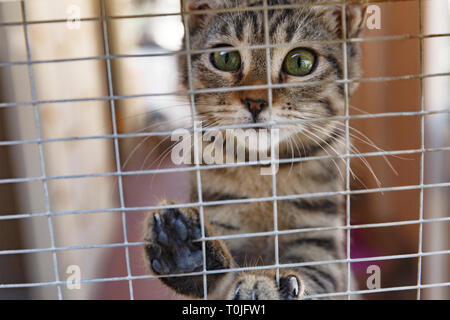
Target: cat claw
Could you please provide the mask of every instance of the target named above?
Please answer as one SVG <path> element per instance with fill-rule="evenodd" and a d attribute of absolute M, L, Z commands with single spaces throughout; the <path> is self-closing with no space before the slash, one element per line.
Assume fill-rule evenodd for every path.
<path fill-rule="evenodd" d="M 280 284 L 278 289 L 276 285 L 275 279 L 264 275 L 244 275 L 238 282 L 234 291 L 234 300 L 279 300 L 297 300 L 302 296 L 301 283 L 298 277 L 294 275 L 285 276 L 280 278 Z"/>

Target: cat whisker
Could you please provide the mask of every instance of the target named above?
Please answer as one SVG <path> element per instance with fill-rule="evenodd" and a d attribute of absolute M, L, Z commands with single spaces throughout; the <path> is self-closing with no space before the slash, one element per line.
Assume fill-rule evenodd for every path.
<path fill-rule="evenodd" d="M 366 141 L 355 134 L 349 132 L 350 137 L 362 142 L 372 147 L 381 152 L 386 152 L 378 147 L 367 137 L 358 131 L 357 133 L 361 134 L 364 138 L 368 140 L 369 142 Z M 376 183 L 378 187 L 381 187 L 381 183 L 375 173 L 373 169 L 368 162 L 363 156 L 358 156 L 358 157 L 368 169 L 374 178 Z M 335 130 L 338 130 L 337 135 L 338 133 L 342 138 L 346 132 L 343 128 L 339 127 L 339 125 L 344 125 L 338 120 L 330 122 L 335 124 Z M 318 131 L 326 135 L 330 134 L 323 129 L 323 128 L 316 124 L 311 122 L 309 125 Z M 359 150 L 353 145 L 350 145 L 350 149 L 352 153 L 356 155 L 361 154 Z M 384 154 L 383 156 L 384 159 L 396 175 L 397 172 Z M 358 178 L 357 180 L 366 188 L 368 187 Z M 352 172 L 352 174 L 355 179 L 356 175 Z M 357 131 L 355 128 L 349 127 L 351 129 Z M 340 143 L 344 145 L 342 141 L 337 141 Z"/>
<path fill-rule="evenodd" d="M 150 164 L 149 167 L 150 169 L 153 165 L 153 164 L 161 158 L 157 167 L 155 168 L 158 170 L 167 157 L 175 147 L 179 144 L 183 142 L 183 140 L 182 140 L 180 141 L 179 141 L 175 144 L 170 146 L 165 150 L 161 153 L 162 154 Z M 215 121 L 211 123 L 203 127 L 205 128 L 209 128 L 214 126 L 218 121 Z M 193 150 L 194 139 L 191 139 L 190 146 L 191 150 Z M 157 175 L 155 174 L 154 173 L 150 183 L 151 186 L 153 184 L 154 178 Z"/>
<path fill-rule="evenodd" d="M 292 141 L 293 140 L 291 136 L 290 135 L 288 140 L 291 151 L 291 163 L 290 168 L 288 174 L 289 176 L 291 173 L 293 168 L 293 164 L 294 162 L 292 160 L 295 156 L 293 148 Z"/>
<path fill-rule="evenodd" d="M 350 137 L 351 137 L 371 147 L 380 152 L 386 153 L 387 151 L 377 146 L 373 141 L 360 131 L 355 128 L 349 125 L 349 129 L 356 133 L 349 133 Z M 387 164 L 394 173 L 395 175 L 399 175 L 397 171 L 389 160 L 386 156 L 387 155 L 382 155 L 383 159 L 385 160 Z M 335 120 L 331 120 L 331 124 L 332 123 L 340 125 L 345 125 L 341 122 L 343 121 Z M 392 155 L 393 157 L 404 160 L 407 160 L 407 158 L 401 157 L 396 155 Z M 336 129 L 345 132 L 345 129 L 338 127 L 340 126 L 335 126 Z M 322 116 L 321 114 L 317 114 L 317 115 Z M 356 135 L 359 134 L 360 136 Z"/>
<path fill-rule="evenodd" d="M 358 181 L 367 189 L 367 187 L 363 181 L 357 176 L 351 168 L 350 167 L 350 172 L 353 178 Z M 362 160 L 373 174 L 378 186 L 382 186 L 381 185 L 379 181 L 375 174 L 374 174 L 372 169 L 365 159 L 362 159 Z M 322 127 L 316 126 L 315 125 L 315 129 L 326 134 L 327 134 Z M 344 142 L 337 139 L 336 142 L 341 144 L 342 146 L 346 147 L 346 145 Z M 339 155 L 334 148 L 333 148 L 325 141 L 319 137 L 318 138 L 320 139 L 330 146 L 329 147 L 333 149 L 334 153 L 335 151 L 337 155 Z M 346 160 L 343 159 L 343 158 L 341 158 L 346 165 Z M 352 150 L 352 146 L 350 144 L 350 151 Z M 310 132 L 311 134 L 313 133 L 311 132 Z"/>
<path fill-rule="evenodd" d="M 370 138 L 369 138 L 364 134 L 358 130 L 350 126 L 349 128 L 361 136 L 369 142 L 365 142 L 365 141 L 354 134 L 352 134 L 352 137 L 375 148 L 376 150 L 380 152 L 387 153 L 387 151 L 383 149 L 382 149 L 375 145 Z M 382 155 L 382 156 L 387 163 L 389 167 L 393 170 L 394 174 L 398 175 L 398 173 L 386 156 L 387 155 Z M 409 160 L 406 158 L 395 155 L 391 155 L 394 157 L 398 159 L 405 160 Z"/>
<path fill-rule="evenodd" d="M 127 116 L 118 116 L 116 119 L 117 122 L 121 122 L 134 120 L 139 117 L 146 116 L 150 115 L 154 113 L 158 113 L 159 111 L 171 108 L 179 108 L 186 107 L 186 110 L 190 111 L 189 106 L 191 105 L 187 103 L 179 103 L 181 104 L 172 105 L 168 105 L 156 108 L 153 108 L 144 112 L 140 112 L 140 113 Z M 106 129 L 112 130 L 112 124 L 109 123 L 106 125 L 98 128 L 97 131 L 98 132 L 104 131 Z M 170 121 L 173 119 L 169 119 L 166 121 Z"/>

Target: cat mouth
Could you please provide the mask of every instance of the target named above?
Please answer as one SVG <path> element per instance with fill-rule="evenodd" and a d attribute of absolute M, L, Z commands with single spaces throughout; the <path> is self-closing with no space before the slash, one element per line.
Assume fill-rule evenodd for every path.
<path fill-rule="evenodd" d="M 270 127 L 266 126 L 253 126 L 249 128 L 246 129 L 261 130 L 266 130 L 270 131 Z"/>

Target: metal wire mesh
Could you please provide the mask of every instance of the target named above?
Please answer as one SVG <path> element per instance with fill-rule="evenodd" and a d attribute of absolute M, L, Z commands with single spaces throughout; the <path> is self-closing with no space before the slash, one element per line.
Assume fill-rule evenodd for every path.
<path fill-rule="evenodd" d="M 343 39 L 334 41 L 305 41 L 299 44 L 303 46 L 314 44 L 341 44 L 344 64 L 343 78 L 333 82 L 344 84 L 345 100 L 345 115 L 311 120 L 299 120 L 274 123 L 272 116 L 272 90 L 292 86 L 303 86 L 299 82 L 291 84 L 274 84 L 269 71 L 266 84 L 247 86 L 220 88 L 197 89 L 193 86 L 191 57 L 195 54 L 215 52 L 225 48 L 201 49 L 191 49 L 188 22 L 186 24 L 185 50 L 140 54 L 111 54 L 107 21 L 120 19 L 160 17 L 235 11 L 262 11 L 264 15 L 264 30 L 265 44 L 237 47 L 232 49 L 266 49 L 267 69 L 270 70 L 270 49 L 290 44 L 270 44 L 268 10 L 296 8 L 312 4 L 270 5 L 264 0 L 262 6 L 222 10 L 170 13 L 155 13 L 131 16 L 107 16 L 105 0 L 101 0 L 101 17 L 84 18 L 80 21 L 96 21 L 102 23 L 104 55 L 78 58 L 34 60 L 31 54 L 28 32 L 29 25 L 59 23 L 67 21 L 58 19 L 31 21 L 27 18 L 26 2 L 21 1 L 22 21 L 14 22 L 1 22 L 0 27 L 13 26 L 23 27 L 27 53 L 27 61 L 0 62 L 0 67 L 23 65 L 28 67 L 32 101 L 0 102 L 0 108 L 12 108 L 22 106 L 33 107 L 37 132 L 36 139 L 0 141 L 0 146 L 37 145 L 39 149 L 41 176 L 0 179 L 0 184 L 9 184 L 41 181 L 44 187 L 45 211 L 3 215 L 0 221 L 47 217 L 51 246 L 47 248 L 11 250 L 0 251 L 0 256 L 48 252 L 52 254 L 53 261 L 54 281 L 46 282 L 0 284 L 0 289 L 32 287 L 55 286 L 58 291 L 58 299 L 64 299 L 60 288 L 67 283 L 59 278 L 57 253 L 72 250 L 84 250 L 98 248 L 124 248 L 127 274 L 123 277 L 84 279 L 80 283 L 91 283 L 127 281 L 129 285 L 130 300 L 134 298 L 132 281 L 162 277 L 153 275 L 132 275 L 129 247 L 143 246 L 145 242 L 128 242 L 126 215 L 130 213 L 171 208 L 199 207 L 202 231 L 203 271 L 181 275 L 169 275 L 163 277 L 176 277 L 190 275 L 203 275 L 204 295 L 208 299 L 207 275 L 250 270 L 275 269 L 278 282 L 280 269 L 294 267 L 340 263 L 347 264 L 348 283 L 347 291 L 309 296 L 306 298 L 336 297 L 378 292 L 417 290 L 417 299 L 421 299 L 421 289 L 450 286 L 450 282 L 422 284 L 422 257 L 450 254 L 450 250 L 423 252 L 423 224 L 450 222 L 450 217 L 424 218 L 424 190 L 450 187 L 450 182 L 426 184 L 424 178 L 426 153 L 450 151 L 450 146 L 428 149 L 425 144 L 425 116 L 450 113 L 450 107 L 439 110 L 425 110 L 423 81 L 428 78 L 450 76 L 450 72 L 434 73 L 425 73 L 423 65 L 423 48 L 425 39 L 450 37 L 450 33 L 434 34 L 423 34 L 422 0 L 417 0 L 420 8 L 420 34 L 356 38 L 346 38 L 346 23 L 342 23 Z M 242 91 L 258 89 L 267 90 L 271 119 L 266 125 L 271 128 L 272 136 L 274 125 L 335 120 L 345 123 L 346 154 L 335 156 L 331 155 L 302 157 L 291 159 L 276 159 L 273 144 L 270 163 L 274 171 L 277 164 L 325 159 L 342 158 L 346 163 L 345 191 L 287 195 L 277 195 L 277 174 L 272 174 L 272 196 L 268 197 L 214 201 L 203 201 L 201 175 L 204 170 L 248 166 L 256 166 L 268 163 L 259 161 L 214 165 L 200 165 L 197 152 L 199 141 L 194 139 L 194 153 L 197 157 L 194 166 L 161 169 L 122 171 L 119 146 L 119 139 L 170 135 L 172 131 L 128 133 L 118 133 L 115 101 L 134 98 L 172 96 L 189 96 L 194 126 L 188 130 L 192 133 L 221 129 L 260 127 L 261 123 L 253 125 L 245 124 L 206 128 L 197 128 L 195 119 L 195 95 L 204 93 Z M 141 57 L 174 56 L 186 56 L 190 86 L 185 91 L 123 95 L 116 95 L 114 91 L 111 60 Z M 34 66 L 41 64 L 85 61 L 101 60 L 106 62 L 108 95 L 89 98 L 42 100 L 37 98 L 33 72 Z M 360 43 L 374 41 L 395 41 L 416 38 L 420 44 L 420 73 L 407 75 L 360 78 L 348 78 L 347 43 Z M 108 101 L 112 117 L 113 134 L 64 138 L 42 138 L 38 106 L 45 104 L 59 104 L 62 108 L 65 102 Z M 419 149 L 368 152 L 356 154 L 351 152 L 349 122 L 354 119 L 394 118 L 395 117 L 421 117 L 421 145 Z M 46 172 L 46 166 L 43 153 L 43 145 L 47 143 L 92 140 L 98 139 L 113 140 L 116 171 L 104 173 L 48 176 Z M 153 206 L 129 207 L 125 205 L 122 177 L 126 176 L 147 175 L 182 172 L 196 172 L 198 202 Z M 358 82 L 386 82 L 418 78 L 420 85 L 421 109 L 415 112 L 396 112 L 372 114 L 350 115 L 349 106 L 349 85 Z M 47 182 L 94 177 L 117 177 L 120 207 L 88 210 L 55 211 L 50 204 Z M 350 160 L 354 158 L 420 154 L 420 184 L 351 190 Z M 256 202 L 273 202 L 274 231 L 220 236 L 206 236 L 203 208 L 216 205 L 251 203 Z M 57 216 L 105 213 L 120 213 L 124 242 L 92 245 L 56 247 L 52 219 Z M 351 195 L 399 191 L 420 190 L 420 219 L 357 225 L 351 224 Z M 321 197 L 341 195 L 346 197 L 346 221 L 345 226 L 278 230 L 278 201 Z M 206 270 L 206 241 L 257 237 L 274 236 L 275 260 L 274 265 L 235 268 L 223 270 Z M 282 235 L 331 230 L 341 230 L 347 234 L 346 259 L 300 263 L 280 264 L 279 259 L 278 237 Z M 406 225 L 419 225 L 418 253 L 356 258 L 351 258 L 350 245 L 350 230 Z M 417 285 L 364 290 L 352 290 L 350 263 L 401 259 L 418 258 Z M 347 5 L 353 2 L 324 2 L 323 5 L 338 4 L 342 9 L 342 20 L 345 21 Z"/>

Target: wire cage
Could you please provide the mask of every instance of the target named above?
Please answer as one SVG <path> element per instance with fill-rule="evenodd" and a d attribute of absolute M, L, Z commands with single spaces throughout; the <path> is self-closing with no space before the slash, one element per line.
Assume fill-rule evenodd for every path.
<path fill-rule="evenodd" d="M 206 282 L 208 275 L 249 270 L 279 270 L 288 267 L 331 264 L 346 264 L 348 282 L 346 291 L 309 296 L 305 298 L 333 298 L 446 299 L 450 297 L 450 244 L 448 233 L 450 221 L 448 197 L 450 172 L 448 153 L 450 149 L 449 119 L 450 105 L 450 2 L 446 0 L 363 1 L 378 8 L 381 15 L 381 28 L 368 28 L 361 38 L 343 38 L 332 43 L 342 44 L 343 77 L 335 82 L 344 85 L 346 114 L 329 118 L 345 124 L 346 154 L 277 159 L 272 155 L 269 163 L 274 171 L 277 164 L 333 158 L 345 162 L 344 191 L 285 195 L 277 194 L 277 175 L 272 173 L 272 197 L 203 201 L 201 175 L 206 170 L 266 164 L 259 161 L 228 164 L 176 166 L 167 161 L 172 145 L 169 138 L 176 128 L 186 128 L 193 134 L 207 131 L 196 120 L 195 94 L 265 89 L 268 93 L 268 108 L 272 111 L 272 90 L 301 84 L 272 83 L 270 71 L 264 84 L 240 87 L 196 89 L 192 77 L 192 55 L 217 51 L 213 48 L 192 48 L 187 25 L 181 18 L 198 13 L 181 10 L 179 1 L 85 0 L 31 0 L 0 2 L 0 199 L 0 297 L 4 299 L 167 299 L 176 298 L 146 269 L 142 256 L 142 222 L 147 212 L 168 208 L 199 207 L 201 217 L 203 256 L 207 240 L 267 237 L 275 244 L 274 263 L 270 265 L 252 265 L 224 270 L 204 270 L 188 275 L 202 275 L 204 282 L 204 297 L 208 298 Z M 218 205 L 231 205 L 255 202 L 273 203 L 273 231 L 205 237 L 203 208 Z M 345 225 L 283 230 L 278 227 L 277 203 L 288 200 L 335 196 L 345 196 Z M 340 260 L 305 262 L 287 265 L 279 262 L 278 238 L 288 235 L 309 232 L 324 232 L 341 229 L 346 239 L 345 258 Z M 347 6 L 361 1 L 302 2 L 274 5 L 265 0 L 248 7 L 204 11 L 200 14 L 219 14 L 232 11 L 258 11 L 264 13 L 265 43 L 236 49 L 265 50 L 268 66 L 271 62 L 270 50 L 278 45 L 270 43 L 268 11 L 309 6 L 340 5 L 345 18 Z M 360 43 L 363 48 L 363 76 L 356 78 L 348 77 L 348 43 Z M 178 88 L 175 59 L 186 58 L 189 88 Z M 189 173 L 196 174 L 198 202 L 188 201 Z M 372 265 L 381 269 L 381 287 L 367 287 Z M 349 85 L 360 84 L 355 96 L 349 97 Z M 178 204 L 158 205 L 161 199 L 178 200 Z M 247 124 L 219 128 L 250 128 Z M 194 150 L 198 149 L 198 141 L 194 138 Z M 359 179 L 351 177 L 354 170 Z M 349 276 L 352 269 L 356 280 Z"/>

